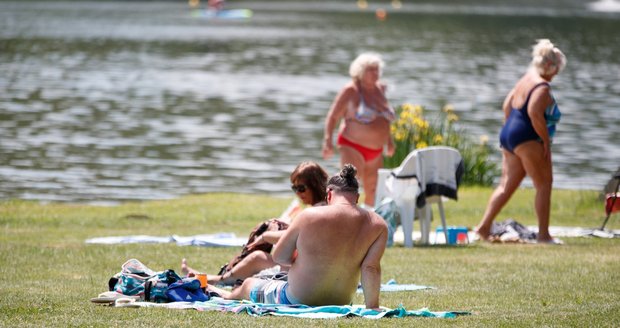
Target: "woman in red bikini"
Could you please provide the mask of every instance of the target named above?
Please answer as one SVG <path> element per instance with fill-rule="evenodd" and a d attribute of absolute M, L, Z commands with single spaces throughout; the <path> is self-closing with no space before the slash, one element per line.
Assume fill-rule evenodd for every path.
<path fill-rule="evenodd" d="M 326 117 L 322 153 L 324 160 L 334 155 L 333 138 L 333 131 L 340 120 L 341 122 L 336 142 L 341 156 L 340 161 L 341 167 L 348 163 L 353 164 L 358 170 L 365 192 L 365 204 L 370 207 L 374 207 L 378 169 L 383 166 L 383 149 L 387 145 L 386 156 L 394 155 L 395 146 L 390 134 L 390 124 L 395 118 L 395 112 L 390 106 L 385 95 L 386 86 L 379 81 L 384 64 L 379 54 L 369 53 L 362 53 L 351 63 L 349 71 L 352 81 L 346 84 L 336 97 Z"/>

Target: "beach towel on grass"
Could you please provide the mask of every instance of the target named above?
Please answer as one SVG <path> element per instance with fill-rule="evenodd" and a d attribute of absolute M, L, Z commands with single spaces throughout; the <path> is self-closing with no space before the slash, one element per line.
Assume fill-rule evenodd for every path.
<path fill-rule="evenodd" d="M 85 243 L 90 244 L 118 244 L 141 243 L 169 243 L 174 242 L 179 246 L 192 246 L 215 247 L 236 247 L 243 246 L 247 240 L 246 238 L 239 238 L 233 233 L 219 233 L 215 234 L 205 234 L 190 236 L 181 236 L 175 235 L 163 237 L 143 235 L 117 236 L 101 237 L 91 238 L 86 240 Z"/>
<path fill-rule="evenodd" d="M 411 291 L 427 289 L 435 289 L 434 287 L 412 284 L 398 284 L 394 279 L 390 279 L 387 283 L 381 284 L 380 289 L 381 292 L 388 292 L 407 291 Z M 357 293 L 364 293 L 360 283 L 357 290 Z"/>
<path fill-rule="evenodd" d="M 230 312 L 238 314 L 242 313 L 246 313 L 253 316 L 262 316 L 267 315 L 296 317 L 301 318 L 320 318 L 324 319 L 329 318 L 348 317 L 361 317 L 371 319 L 390 318 L 413 317 L 421 317 L 454 318 L 459 315 L 468 315 L 472 313 L 461 311 L 431 311 L 427 308 L 423 308 L 418 310 L 406 310 L 402 305 L 394 309 L 384 308 L 381 312 L 366 308 L 362 305 L 336 306 L 321 306 L 313 307 L 305 305 L 286 305 L 255 303 L 248 301 L 227 300 L 217 297 L 212 297 L 209 301 L 201 302 L 183 302 L 161 303 L 141 302 L 133 300 L 123 301 L 117 301 L 115 307 L 161 307 L 175 309 L 193 309 L 201 311 L 213 311 Z"/>

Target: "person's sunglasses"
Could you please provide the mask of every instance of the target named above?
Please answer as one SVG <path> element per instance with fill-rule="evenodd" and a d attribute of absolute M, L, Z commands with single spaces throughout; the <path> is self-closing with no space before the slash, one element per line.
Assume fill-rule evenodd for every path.
<path fill-rule="evenodd" d="M 295 193 L 302 193 L 306 191 L 307 187 L 305 185 L 301 184 L 299 185 L 292 185 L 291 188 Z"/>

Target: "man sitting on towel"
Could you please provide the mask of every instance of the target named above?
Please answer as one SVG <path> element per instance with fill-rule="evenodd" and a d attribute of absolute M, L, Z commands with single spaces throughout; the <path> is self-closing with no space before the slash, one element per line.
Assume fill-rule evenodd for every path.
<path fill-rule="evenodd" d="M 366 308 L 378 309 L 381 274 L 380 261 L 386 247 L 387 235 L 387 225 L 380 216 L 357 206 L 359 185 L 356 177 L 356 168 L 350 164 L 346 164 L 339 174 L 333 176 L 329 179 L 327 187 L 327 206 L 309 208 L 300 213 L 275 246 L 273 253 L 274 260 L 280 264 L 289 266 L 288 281 L 247 278 L 242 285 L 228 292 L 209 285 L 209 289 L 228 299 L 248 299 L 257 303 L 280 304 L 302 304 L 314 306 L 327 305 L 346 305 L 351 303 L 361 277 Z"/>

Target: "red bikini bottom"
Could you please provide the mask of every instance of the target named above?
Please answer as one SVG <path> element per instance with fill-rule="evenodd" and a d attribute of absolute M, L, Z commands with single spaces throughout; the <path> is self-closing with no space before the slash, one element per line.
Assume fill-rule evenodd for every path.
<path fill-rule="evenodd" d="M 376 149 L 368 148 L 364 146 L 358 144 L 351 141 L 338 133 L 337 144 L 341 146 L 347 146 L 352 148 L 358 151 L 362 155 L 366 162 L 368 162 L 376 158 L 382 154 L 383 150 L 382 148 Z"/>

